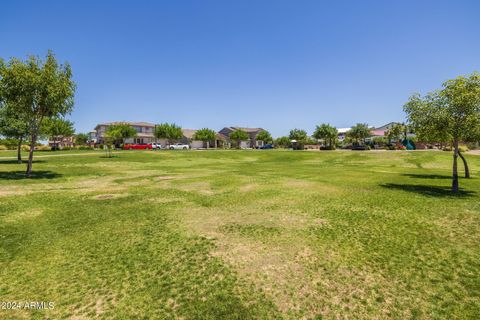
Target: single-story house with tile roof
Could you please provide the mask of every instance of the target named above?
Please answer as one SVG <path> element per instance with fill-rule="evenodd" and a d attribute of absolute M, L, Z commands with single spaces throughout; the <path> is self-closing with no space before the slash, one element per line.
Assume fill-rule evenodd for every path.
<path fill-rule="evenodd" d="M 233 132 L 240 129 L 241 130 L 245 131 L 249 136 L 249 140 L 245 141 L 241 141 L 240 148 L 249 148 L 260 147 L 264 145 L 263 141 L 257 141 L 256 138 L 259 133 L 263 131 L 266 131 L 262 128 L 250 128 L 233 126 L 231 127 L 226 127 L 218 132 L 228 139 L 226 140 L 229 145 L 231 145 L 231 141 L 229 135 Z"/>
<path fill-rule="evenodd" d="M 206 148 L 207 146 L 211 148 L 221 148 L 225 147 L 226 141 L 227 140 L 225 136 L 219 133 L 216 134 L 216 137 L 214 141 L 209 141 L 208 145 L 202 141 L 198 140 L 195 140 L 195 135 L 198 130 L 192 129 L 182 129 L 183 134 L 183 138 L 181 141 L 182 143 L 189 144 L 192 149 L 197 149 Z"/>

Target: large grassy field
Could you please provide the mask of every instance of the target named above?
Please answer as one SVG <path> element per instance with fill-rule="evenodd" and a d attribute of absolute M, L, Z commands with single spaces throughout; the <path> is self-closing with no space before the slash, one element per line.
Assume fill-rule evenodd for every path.
<path fill-rule="evenodd" d="M 39 153 L 34 165 L 35 175 L 31 180 L 23 179 L 24 165 L 15 164 L 13 152 L 0 152 L 0 301 L 51 301 L 56 305 L 50 310 L 0 310 L 0 319 L 170 319 L 312 319 L 372 319 L 479 319 L 480 312 L 480 156 L 468 155 L 473 174 L 472 180 L 461 179 L 462 192 L 457 196 L 450 195 L 451 154 L 443 152 L 303 152 L 274 151 L 238 151 L 118 152 L 113 159 L 104 158 L 102 152 Z"/>

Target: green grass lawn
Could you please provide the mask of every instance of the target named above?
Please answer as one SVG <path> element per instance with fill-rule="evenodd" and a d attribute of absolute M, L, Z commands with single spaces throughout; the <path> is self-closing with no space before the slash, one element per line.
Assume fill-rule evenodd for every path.
<path fill-rule="evenodd" d="M 23 179 L 24 165 L 15 164 L 14 152 L 0 152 L 0 301 L 53 301 L 56 307 L 50 310 L 0 310 L 0 319 L 167 319 L 172 318 L 195 319 L 373 319 L 479 319 L 480 312 L 480 156 L 467 156 L 473 172 L 472 180 L 460 179 L 462 191 L 457 197 L 450 194 L 451 154 L 444 152 L 301 152 L 273 151 L 236 151 L 118 152 L 113 159 L 104 158 L 102 152 L 38 152 L 32 179 Z"/>

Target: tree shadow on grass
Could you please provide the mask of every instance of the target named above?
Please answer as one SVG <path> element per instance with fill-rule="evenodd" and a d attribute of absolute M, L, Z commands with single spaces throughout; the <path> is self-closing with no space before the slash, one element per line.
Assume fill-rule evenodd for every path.
<path fill-rule="evenodd" d="M 34 179 L 52 179 L 61 177 L 63 175 L 58 173 L 50 171 L 32 171 L 31 175 L 28 179 L 25 174 L 25 171 L 10 171 L 8 172 L 0 172 L 0 180 L 4 179 L 7 180 L 13 180 Z"/>
<path fill-rule="evenodd" d="M 19 162 L 15 159 L 10 159 L 6 160 L 0 160 L 0 164 L 22 164 L 24 165 L 28 162 L 25 160 L 21 162 L 23 163 L 17 163 Z M 33 163 L 43 163 L 46 161 L 42 160 L 33 160 Z"/>
<path fill-rule="evenodd" d="M 402 176 L 411 177 L 409 178 L 427 179 L 452 179 L 452 176 L 450 175 L 429 174 L 428 174 L 402 174 Z"/>
<path fill-rule="evenodd" d="M 387 183 L 380 186 L 389 189 L 406 191 L 432 197 L 469 197 L 473 196 L 477 193 L 475 192 L 461 189 L 458 193 L 454 193 L 451 191 L 451 187 L 438 186 L 426 185 L 411 185 L 399 184 Z"/>

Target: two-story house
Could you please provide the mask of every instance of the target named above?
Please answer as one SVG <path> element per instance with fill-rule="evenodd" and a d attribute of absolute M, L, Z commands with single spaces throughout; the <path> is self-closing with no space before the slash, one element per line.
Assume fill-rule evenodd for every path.
<path fill-rule="evenodd" d="M 154 136 L 155 128 L 155 124 L 144 122 L 128 122 L 112 122 L 99 124 L 95 127 L 96 137 L 96 141 L 98 144 L 102 144 L 106 141 L 104 139 L 107 128 L 112 125 L 123 123 L 129 124 L 131 126 L 135 129 L 137 133 L 136 137 L 127 139 L 126 138 L 125 143 L 138 143 L 138 144 L 155 142 L 155 134 Z"/>

